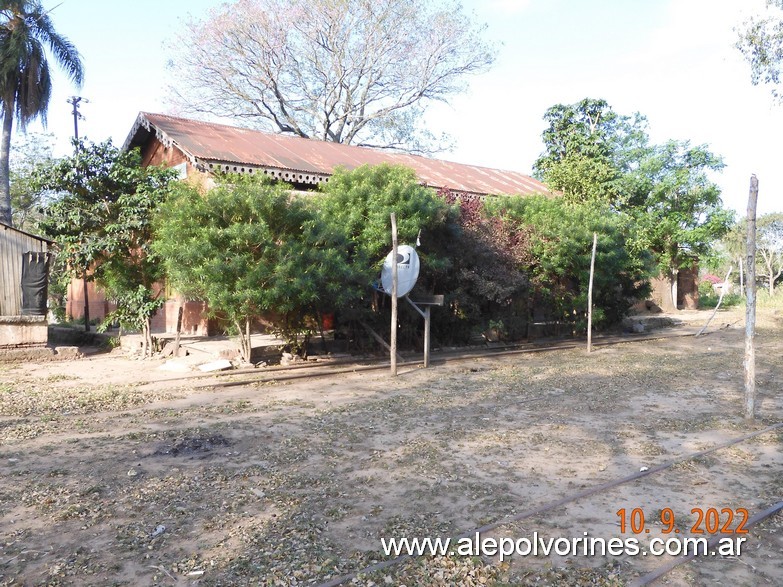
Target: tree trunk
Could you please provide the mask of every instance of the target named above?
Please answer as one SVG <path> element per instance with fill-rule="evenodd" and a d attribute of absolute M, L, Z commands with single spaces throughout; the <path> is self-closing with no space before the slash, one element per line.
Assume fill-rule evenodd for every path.
<path fill-rule="evenodd" d="M 182 300 L 180 297 L 179 302 L 177 318 L 176 332 L 173 355 L 175 358 L 179 356 L 180 346 L 180 342 L 184 309 Z"/>
<path fill-rule="evenodd" d="M 148 332 L 146 324 L 142 328 L 142 358 L 146 359 L 147 357 L 149 345 L 148 344 Z"/>
<path fill-rule="evenodd" d="M 12 217 L 10 187 L 10 147 L 13 123 L 13 104 L 3 103 L 3 116 L 2 135 L 0 138 L 0 221 L 8 225 L 12 225 Z"/>
<path fill-rule="evenodd" d="M 245 323 L 245 345 L 246 343 L 245 352 L 245 356 L 244 358 L 246 363 L 250 363 L 251 361 L 252 348 L 250 334 L 250 319 L 248 316 Z"/>
<path fill-rule="evenodd" d="M 675 311 L 679 309 L 678 304 L 678 281 L 679 269 L 675 268 L 672 268 L 669 276 L 670 282 L 670 289 L 672 302 L 672 306 Z"/>
<path fill-rule="evenodd" d="M 234 323 L 237 328 L 239 337 L 239 345 L 240 357 L 243 362 L 250 363 L 250 319 L 248 316 L 245 320 L 244 327 L 238 320 Z"/>
<path fill-rule="evenodd" d="M 773 252 L 768 263 L 768 273 L 769 275 L 768 288 L 770 299 L 774 294 L 774 284 L 776 277 L 774 274 L 774 269 L 773 265 L 774 259 L 774 252 Z"/>

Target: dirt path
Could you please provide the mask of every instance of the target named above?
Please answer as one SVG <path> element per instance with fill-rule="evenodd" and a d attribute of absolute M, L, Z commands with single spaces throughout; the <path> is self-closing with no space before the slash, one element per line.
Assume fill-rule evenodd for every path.
<path fill-rule="evenodd" d="M 0 584 L 17 585 L 226 585 L 230 584 L 313 585 L 383 560 L 380 538 L 455 536 L 558 499 L 783 421 L 783 341 L 779 319 L 762 320 L 758 338 L 759 420 L 751 426 L 742 421 L 742 331 L 734 326 L 698 339 L 684 338 L 601 347 L 589 357 L 581 350 L 476 360 L 408 371 L 394 381 L 384 373 L 344 374 L 333 378 L 194 391 L 191 383 L 138 361 L 129 376 L 125 358 L 109 357 L 63 365 L 0 367 L 0 538 Z M 525 538 L 636 537 L 646 546 L 651 538 L 663 536 L 662 511 L 670 508 L 684 537 L 697 521 L 692 509 L 746 509 L 753 513 L 783 498 L 783 432 L 778 430 L 535 516 L 500 526 L 489 537 Z M 667 556 L 530 556 L 499 562 L 496 557 L 420 557 L 359 580 L 362 585 L 446 585 L 623 584 L 667 562 Z M 780 585 L 781 515 L 777 515 L 751 531 L 741 557 L 709 557 L 677 568 L 665 578 L 670 585 Z M 620 533 L 619 509 L 643 511 L 650 534 Z"/>

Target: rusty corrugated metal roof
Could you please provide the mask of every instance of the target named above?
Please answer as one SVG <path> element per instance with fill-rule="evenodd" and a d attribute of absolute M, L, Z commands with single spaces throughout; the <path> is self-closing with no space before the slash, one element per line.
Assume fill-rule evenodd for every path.
<path fill-rule="evenodd" d="M 36 240 L 50 244 L 54 244 L 54 241 L 48 238 L 42 236 L 36 235 L 26 231 L 10 225 L 3 223 L 5 222 L 0 221 L 0 229 L 5 230 L 10 230 L 21 234 Z"/>
<path fill-rule="evenodd" d="M 165 115 L 141 112 L 123 147 L 128 148 L 145 143 L 153 132 L 164 144 L 176 146 L 194 162 L 203 164 L 208 168 L 223 164 L 230 164 L 324 176 L 330 176 L 338 165 L 351 170 L 364 164 L 373 165 L 382 163 L 401 164 L 414 169 L 421 181 L 435 188 L 447 187 L 453 190 L 485 195 L 515 194 L 528 195 L 538 193 L 551 194 L 550 190 L 542 183 L 523 173 L 457 163 L 420 156 L 271 133 L 220 124 L 198 121 Z"/>

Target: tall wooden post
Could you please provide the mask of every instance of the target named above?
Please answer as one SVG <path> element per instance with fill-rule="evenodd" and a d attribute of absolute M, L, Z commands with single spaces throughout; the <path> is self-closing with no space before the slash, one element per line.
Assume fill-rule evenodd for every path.
<path fill-rule="evenodd" d="M 90 314 L 89 309 L 88 288 L 88 284 L 87 269 L 83 276 L 83 295 L 84 307 L 83 314 L 85 326 L 85 332 L 90 332 Z"/>
<path fill-rule="evenodd" d="M 424 341 L 424 368 L 428 368 L 430 360 L 430 336 L 431 314 L 431 309 L 428 304 L 425 308 L 425 318 Z"/>
<path fill-rule="evenodd" d="M 398 247 L 396 218 L 395 213 L 391 213 L 392 243 L 392 280 L 391 303 L 391 329 L 390 346 L 391 376 L 397 376 L 397 324 L 398 300 L 397 296 L 398 286 L 398 274 L 397 251 Z"/>
<path fill-rule="evenodd" d="M 755 419 L 755 398 L 756 394 L 755 381 L 755 345 L 756 283 L 755 264 L 756 242 L 756 211 L 758 192 L 758 181 L 754 173 L 750 181 L 750 186 L 747 213 L 747 240 L 746 279 L 746 318 L 745 341 L 744 376 L 745 388 L 745 418 L 751 420 Z"/>
<path fill-rule="evenodd" d="M 588 295 L 588 313 L 587 336 L 587 352 L 590 353 L 592 345 L 592 319 L 593 297 L 593 285 L 595 261 L 597 245 L 597 233 L 594 233 L 592 252 L 589 278 Z"/>
<path fill-rule="evenodd" d="M 183 307 L 183 301 L 181 297 L 179 299 L 177 319 L 176 328 L 176 336 L 175 338 L 173 356 L 175 358 L 179 356 L 182 325 L 184 308 Z"/>

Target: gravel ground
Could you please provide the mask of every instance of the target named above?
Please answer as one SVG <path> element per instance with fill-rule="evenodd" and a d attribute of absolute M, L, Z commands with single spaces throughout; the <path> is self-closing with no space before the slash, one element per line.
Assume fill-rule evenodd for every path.
<path fill-rule="evenodd" d="M 721 314 L 710 335 L 604 346 L 590 354 L 574 350 L 481 359 L 404 372 L 396 380 L 376 371 L 294 382 L 204 389 L 185 379 L 157 378 L 155 366 L 118 356 L 58 365 L 0 365 L 0 585 L 316 585 L 385 560 L 380 538 L 457 536 L 487 524 L 508 521 L 483 536 L 521 538 L 634 537 L 620 532 L 618 510 L 641 508 L 652 532 L 637 536 L 642 544 L 662 534 L 661 511 L 670 508 L 683 535 L 690 535 L 696 520 L 694 508 L 757 512 L 783 499 L 782 429 L 519 520 L 520 513 L 783 421 L 783 320 L 771 314 L 760 317 L 758 340 L 758 415 L 755 424 L 743 421 L 743 332 L 730 314 Z M 352 585 L 623 585 L 669 561 L 667 557 L 537 555 L 499 561 L 497 557 L 457 556 L 417 557 L 347 582 Z M 661 585 L 780 585 L 783 579 L 780 563 L 783 521 L 779 513 L 751 530 L 741 556 L 707 557 L 675 568 Z"/>

